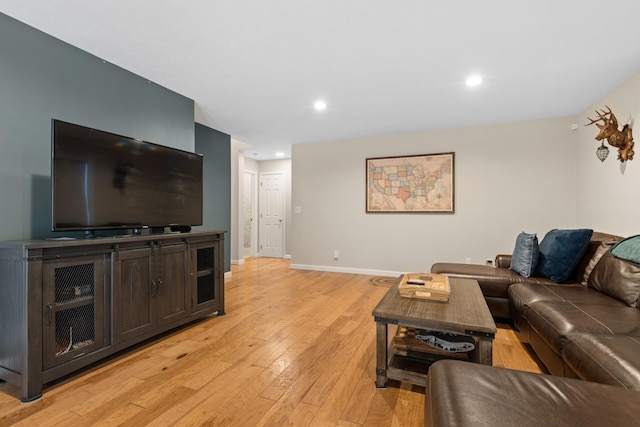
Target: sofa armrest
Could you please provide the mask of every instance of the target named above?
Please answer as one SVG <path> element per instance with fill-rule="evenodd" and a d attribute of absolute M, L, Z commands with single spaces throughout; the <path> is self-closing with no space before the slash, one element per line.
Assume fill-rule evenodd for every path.
<path fill-rule="evenodd" d="M 510 254 L 497 254 L 495 258 L 495 265 L 496 267 L 505 268 L 509 268 L 510 266 L 512 255 Z"/>
<path fill-rule="evenodd" d="M 572 379 L 451 360 L 440 360 L 430 366 L 425 392 L 425 427 L 466 426 L 504 426 L 535 427 L 543 425 L 563 426 L 598 425 L 635 425 L 637 421 L 637 403 L 640 398 L 640 391 L 613 386 Z"/>
<path fill-rule="evenodd" d="M 481 264 L 451 263 L 434 263 L 431 268 L 431 273 L 438 274 L 444 274 L 453 277 L 477 280 L 482 287 L 483 284 L 496 285 L 500 285 L 500 287 L 505 287 L 504 293 L 506 298 L 506 287 L 514 283 L 525 281 L 525 279 L 517 273 L 507 268 L 498 268 Z"/>

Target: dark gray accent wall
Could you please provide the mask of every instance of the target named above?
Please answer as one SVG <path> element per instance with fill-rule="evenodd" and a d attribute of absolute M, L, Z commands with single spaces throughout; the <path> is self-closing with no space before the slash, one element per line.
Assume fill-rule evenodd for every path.
<path fill-rule="evenodd" d="M 229 231 L 231 227 L 231 139 L 229 135 L 223 133 L 200 124 L 195 123 L 195 151 L 203 156 L 203 229 L 225 230 L 225 251 L 224 255 L 225 263 L 225 272 L 230 270 L 230 238 Z"/>
<path fill-rule="evenodd" d="M 169 90 L 0 13 L 0 240 L 39 238 L 51 235 L 50 152 L 51 118 L 55 118 L 90 127 L 182 149 L 193 151 L 195 146 L 194 115 L 194 101 Z"/>

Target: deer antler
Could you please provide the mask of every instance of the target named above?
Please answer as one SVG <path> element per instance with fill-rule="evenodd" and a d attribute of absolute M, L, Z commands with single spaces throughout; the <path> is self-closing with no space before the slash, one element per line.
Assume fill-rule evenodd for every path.
<path fill-rule="evenodd" d="M 596 114 L 598 115 L 598 119 L 592 119 L 588 117 L 586 118 L 591 121 L 586 126 L 596 123 L 597 126 L 600 127 L 597 123 L 602 120 L 604 125 L 611 123 L 617 129 L 618 125 L 616 117 L 608 106 L 605 106 L 608 111 L 603 110 L 603 109 L 599 111 L 595 110 Z"/>
<path fill-rule="evenodd" d="M 606 117 L 606 112 L 602 111 L 604 112 L 601 113 L 596 110 L 595 111 L 597 115 L 598 113 L 598 119 L 592 119 L 589 117 L 586 118 L 591 122 L 585 125 L 586 126 L 587 126 L 595 123 L 597 126 L 601 126 L 596 123 L 602 120 L 605 124 L 608 120 Z"/>
<path fill-rule="evenodd" d="M 611 110 L 606 104 L 605 106 L 608 111 L 606 114 L 609 115 L 609 119 L 612 123 L 615 129 L 619 128 L 618 127 L 618 124 L 617 119 Z"/>

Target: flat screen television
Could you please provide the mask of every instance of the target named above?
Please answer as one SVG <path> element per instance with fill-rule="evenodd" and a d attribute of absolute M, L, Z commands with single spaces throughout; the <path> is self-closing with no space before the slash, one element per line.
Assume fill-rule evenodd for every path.
<path fill-rule="evenodd" d="M 53 119 L 52 126 L 52 231 L 133 229 L 175 227 L 182 228 L 202 224 L 202 176 L 203 160 L 201 155 Z"/>

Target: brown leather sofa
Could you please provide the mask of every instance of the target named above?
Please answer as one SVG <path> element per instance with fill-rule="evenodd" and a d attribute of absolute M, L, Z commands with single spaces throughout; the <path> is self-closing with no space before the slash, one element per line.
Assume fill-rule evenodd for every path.
<path fill-rule="evenodd" d="M 588 248 L 569 283 L 557 284 L 547 279 L 535 277 L 524 278 L 509 269 L 510 255 L 499 255 L 496 259 L 497 267 L 463 264 L 439 263 L 433 265 L 431 272 L 477 279 L 494 317 L 511 319 L 522 341 L 529 343 L 551 374 L 620 386 L 640 390 L 640 308 L 640 265 L 614 258 L 607 252 L 621 237 L 603 233 L 594 233 Z"/>
<path fill-rule="evenodd" d="M 640 400 L 640 391 L 572 379 L 512 370 L 451 360 L 441 360 L 430 366 L 425 393 L 425 427 L 484 426 L 552 427 L 573 426 L 625 426 L 637 425 L 637 404 Z"/>

